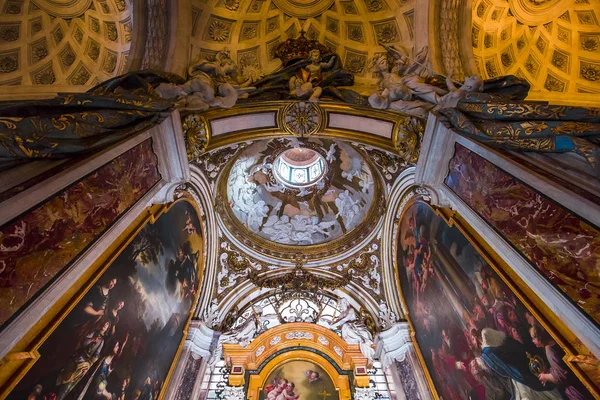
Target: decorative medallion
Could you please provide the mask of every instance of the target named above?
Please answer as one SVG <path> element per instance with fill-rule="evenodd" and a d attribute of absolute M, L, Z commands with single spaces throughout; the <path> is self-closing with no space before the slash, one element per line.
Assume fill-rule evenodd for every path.
<path fill-rule="evenodd" d="M 208 138 L 207 125 L 205 119 L 201 116 L 197 114 L 191 114 L 184 118 L 182 122 L 182 126 L 186 145 L 186 149 L 188 160 L 192 161 L 198 158 L 206 149 L 208 145 Z"/>
<path fill-rule="evenodd" d="M 412 164 L 416 164 L 419 154 L 424 133 L 425 126 L 423 122 L 417 118 L 413 117 L 407 117 L 402 122 L 399 129 L 394 136 L 393 140 L 395 146 L 406 161 Z"/>
<path fill-rule="evenodd" d="M 285 106 L 278 115 L 279 123 L 281 129 L 295 136 L 299 136 L 304 137 L 309 136 L 317 132 L 321 129 L 323 120 L 323 114 L 320 108 L 317 104 L 309 102 L 294 102 Z"/>
<path fill-rule="evenodd" d="M 281 341 L 281 337 L 279 336 L 274 336 L 270 341 L 270 345 L 273 346 L 277 344 Z"/>
<path fill-rule="evenodd" d="M 305 332 L 295 331 L 294 332 L 290 332 L 286 334 L 285 338 L 289 340 L 292 339 L 298 339 L 313 340 L 314 338 L 313 334 L 309 332 Z"/>

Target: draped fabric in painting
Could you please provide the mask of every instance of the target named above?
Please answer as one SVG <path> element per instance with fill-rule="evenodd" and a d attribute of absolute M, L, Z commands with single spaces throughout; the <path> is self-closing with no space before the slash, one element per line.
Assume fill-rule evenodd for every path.
<path fill-rule="evenodd" d="M 128 74 L 108 80 L 84 93 L 65 93 L 49 100 L 0 102 L 0 169 L 36 158 L 65 158 L 79 153 L 88 152 L 104 148 L 137 132 L 143 131 L 157 124 L 168 110 L 173 106 L 173 101 L 164 99 L 153 90 L 162 82 L 183 83 L 183 78 L 172 74 L 158 72 L 142 71 Z"/>
<path fill-rule="evenodd" d="M 507 240 L 516 249 L 544 276 L 596 323 L 600 325 L 600 272 L 597 267 L 600 263 L 600 230 L 574 213 L 566 209 L 465 147 L 457 144 L 455 148 L 455 153 L 449 164 L 450 169 L 445 184 L 484 220 Z"/>
<path fill-rule="evenodd" d="M 402 291 L 415 331 L 418 344 L 439 395 L 445 399 L 557 399 L 593 399 L 591 395 L 574 373 L 562 360 L 564 352 L 504 282 L 457 228 L 448 226 L 427 204 L 418 202 L 408 207 L 400 222 L 398 254 L 398 272 Z M 536 361 L 543 367 L 536 371 L 531 367 L 531 359 Z"/>
<path fill-rule="evenodd" d="M 166 379 L 181 342 L 199 286 L 198 266 L 202 245 L 200 221 L 192 204 L 186 201 L 179 201 L 153 223 L 148 223 L 99 278 L 39 348 L 40 357 L 8 397 L 10 399 L 38 398 L 61 400 L 66 399 L 157 399 L 166 384 Z"/>

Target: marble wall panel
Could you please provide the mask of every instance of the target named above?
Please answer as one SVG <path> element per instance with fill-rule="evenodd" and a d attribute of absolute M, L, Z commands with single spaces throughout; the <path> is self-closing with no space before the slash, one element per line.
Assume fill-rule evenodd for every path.
<path fill-rule="evenodd" d="M 23 309 L 27 303 L 39 294 L 71 264 L 122 215 L 158 182 L 161 178 L 158 168 L 158 160 L 152 149 L 152 141 L 148 139 L 98 169 L 26 213 L 0 227 L 0 321 L 3 327 Z"/>
<path fill-rule="evenodd" d="M 600 324 L 600 235 L 599 229 L 523 183 L 473 152 L 457 143 L 454 156 L 450 162 L 450 171 L 445 183 L 455 193 L 472 209 L 530 262 L 532 266 L 564 293 L 583 312 L 597 324 Z"/>

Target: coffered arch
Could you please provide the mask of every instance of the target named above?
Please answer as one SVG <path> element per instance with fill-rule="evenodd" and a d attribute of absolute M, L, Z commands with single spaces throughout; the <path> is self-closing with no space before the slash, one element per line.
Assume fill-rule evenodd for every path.
<path fill-rule="evenodd" d="M 133 27 L 132 4 L 130 0 L 78 0 L 74 1 L 54 0 L 1 0 L 0 5 L 0 85 L 93 85 L 126 71 Z"/>
<path fill-rule="evenodd" d="M 472 45 L 477 67 L 481 76 L 488 78 L 509 74 L 513 74 L 530 82 L 533 91 L 568 93 L 600 93 L 600 0 L 509 0 L 475 0 L 473 5 Z"/>
<path fill-rule="evenodd" d="M 282 64 L 273 54 L 275 47 L 288 38 L 297 38 L 302 29 L 309 39 L 316 39 L 341 56 L 345 68 L 354 74 L 357 83 L 374 81 L 368 69 L 369 59 L 378 52 L 385 50 L 377 44 L 395 45 L 411 51 L 414 43 L 415 0 L 338 0 L 332 1 L 250 0 L 213 0 L 206 2 L 195 0 L 192 4 L 192 58 L 198 55 L 209 58 L 225 47 L 231 51 L 231 56 L 238 64 L 243 74 L 250 69 L 258 69 L 266 73 L 276 70 Z M 323 4 L 329 5 L 325 10 Z"/>

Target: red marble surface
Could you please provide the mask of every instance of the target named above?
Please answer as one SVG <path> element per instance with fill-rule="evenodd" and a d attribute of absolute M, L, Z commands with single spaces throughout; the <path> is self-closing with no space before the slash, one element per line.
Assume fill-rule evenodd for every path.
<path fill-rule="evenodd" d="M 574 302 L 596 323 L 600 323 L 600 231 L 596 228 L 542 194 L 538 193 L 515 178 L 468 149 L 457 143 L 455 153 L 450 163 L 450 170 L 446 183 L 462 200 L 499 233 L 516 249 L 540 272 Z"/>
<path fill-rule="evenodd" d="M 0 324 L 4 325 L 12 317 L 31 299 L 42 291 L 49 282 L 56 277 L 125 212 L 132 206 L 161 179 L 158 169 L 158 160 L 152 149 L 152 144 L 150 138 L 128 151 L 30 211 L 0 228 L 0 314 Z"/>

